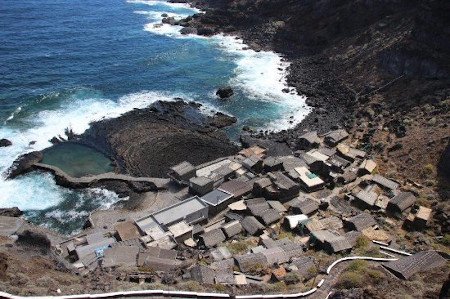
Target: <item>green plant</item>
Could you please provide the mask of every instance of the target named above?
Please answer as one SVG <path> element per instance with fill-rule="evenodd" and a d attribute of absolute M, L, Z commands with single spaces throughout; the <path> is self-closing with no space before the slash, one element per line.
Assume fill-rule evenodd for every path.
<path fill-rule="evenodd" d="M 430 176 L 435 174 L 436 173 L 436 169 L 434 165 L 430 164 L 426 164 L 423 168 L 422 170 L 422 174 L 425 176 Z"/>
<path fill-rule="evenodd" d="M 364 278 L 359 273 L 355 272 L 345 272 L 340 276 L 336 285 L 337 288 L 346 289 L 362 287 L 364 284 Z"/>
<path fill-rule="evenodd" d="M 298 274 L 293 272 L 291 272 L 287 274 L 284 279 L 285 283 L 289 285 L 292 284 L 298 284 L 296 283 L 300 282 L 300 278 Z"/>
<path fill-rule="evenodd" d="M 366 236 L 362 235 L 357 238 L 355 248 L 359 249 L 364 248 L 366 248 L 370 243 L 370 241 Z"/>
<path fill-rule="evenodd" d="M 450 234 L 445 234 L 443 238 L 440 241 L 443 245 L 448 246 L 450 246 Z"/>
<path fill-rule="evenodd" d="M 368 266 L 368 262 L 364 260 L 356 260 L 352 262 L 351 262 L 347 269 L 347 271 L 351 271 L 360 272 L 365 270 Z"/>
<path fill-rule="evenodd" d="M 245 253 L 251 246 L 251 242 L 244 240 L 243 241 L 239 241 L 231 243 L 228 243 L 226 246 L 230 253 L 234 254 L 238 254 Z"/>

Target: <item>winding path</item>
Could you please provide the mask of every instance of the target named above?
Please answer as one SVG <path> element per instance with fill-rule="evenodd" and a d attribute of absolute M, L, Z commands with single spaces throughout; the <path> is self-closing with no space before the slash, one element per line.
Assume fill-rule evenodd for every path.
<path fill-rule="evenodd" d="M 220 293 L 202 293 L 179 291 L 149 290 L 137 291 L 125 291 L 109 293 L 97 294 L 68 295 L 62 296 L 45 296 L 39 297 L 33 296 L 33 298 L 71 299 L 98 298 L 143 298 L 141 297 L 150 298 L 225 298 L 248 299 L 260 299 L 270 298 L 274 299 L 283 298 L 302 298 L 313 294 L 321 288 L 324 288 L 324 283 L 325 283 L 332 278 L 330 274 L 332 269 L 340 263 L 353 260 L 363 260 L 381 262 L 395 261 L 398 258 L 380 258 L 361 256 L 353 256 L 339 259 L 332 263 L 327 269 L 325 279 L 320 280 L 317 286 L 306 292 L 289 294 L 281 294 L 265 295 L 261 294 L 253 295 L 244 295 L 232 296 L 228 294 Z M 16 296 L 5 292 L 0 292 L 0 299 L 17 299 L 32 298 L 30 297 Z M 332 286 L 328 284 L 324 291 L 329 297 L 329 289 Z M 326 279 L 328 276 L 330 279 Z"/>

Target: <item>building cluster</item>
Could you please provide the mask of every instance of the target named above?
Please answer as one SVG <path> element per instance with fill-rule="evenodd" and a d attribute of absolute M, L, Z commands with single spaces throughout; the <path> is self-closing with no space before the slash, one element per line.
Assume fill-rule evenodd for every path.
<path fill-rule="evenodd" d="M 236 156 L 226 157 L 197 166 L 184 162 L 171 168 L 168 174 L 173 184 L 188 190 L 186 197 L 175 204 L 141 218 L 117 222 L 112 230 L 92 228 L 61 244 L 60 248 L 63 256 L 83 273 L 99 267 L 106 269 L 117 267 L 128 267 L 135 270 L 130 277 L 140 281 L 148 279 L 155 273 L 176 273 L 175 279 L 194 280 L 203 283 L 234 284 L 263 283 L 285 280 L 293 276 L 307 279 L 317 271 L 317 262 L 313 254 L 315 250 L 322 250 L 330 254 L 352 252 L 361 236 L 388 245 L 392 239 L 389 233 L 380 228 L 378 221 L 379 215 L 406 218 L 405 227 L 418 229 L 425 228 L 432 210 L 417 205 L 414 193 L 402 191 L 400 184 L 376 173 L 376 164 L 364 151 L 351 147 L 346 141 L 348 135 L 345 130 L 339 129 L 320 136 L 315 132 L 306 133 L 298 139 L 298 150 L 290 156 L 270 156 L 265 148 L 256 145 L 242 150 Z"/>

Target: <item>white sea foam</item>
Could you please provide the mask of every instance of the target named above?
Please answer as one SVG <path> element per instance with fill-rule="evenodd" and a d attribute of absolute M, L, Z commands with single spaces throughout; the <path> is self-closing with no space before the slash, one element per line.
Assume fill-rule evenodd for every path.
<path fill-rule="evenodd" d="M 31 174 L 12 180 L 6 180 L 3 176 L 8 168 L 19 155 L 35 150 L 41 150 L 51 145 L 48 140 L 57 135 L 64 135 L 64 128 L 71 127 L 75 133 L 82 133 L 88 128 L 90 122 L 108 118 L 116 117 L 135 108 L 143 108 L 158 100 L 172 101 L 174 97 L 183 97 L 183 95 L 173 95 L 157 92 L 141 92 L 122 97 L 117 101 L 96 98 L 80 101 L 75 99 L 69 103 L 60 105 L 59 109 L 41 111 L 22 120 L 31 124 L 30 129 L 22 130 L 5 127 L 0 128 L 0 136 L 12 141 L 13 145 L 2 149 L 2 159 L 0 159 L 0 172 L 2 176 L 0 180 L 0 207 L 10 207 L 17 206 L 23 210 L 45 209 L 58 203 L 69 191 L 54 184 L 53 178 L 49 175 L 41 175 Z M 30 141 L 36 141 L 30 145 Z"/>
<path fill-rule="evenodd" d="M 277 103 L 278 109 L 274 112 L 281 116 L 274 120 L 268 122 L 263 128 L 277 131 L 293 127 L 303 119 L 310 112 L 310 108 L 305 105 L 306 97 L 297 94 L 295 91 L 283 92 L 288 86 L 286 79 L 286 71 L 289 66 L 288 62 L 282 60 L 282 58 L 279 54 L 269 51 L 263 51 L 257 52 L 251 49 L 240 39 L 235 37 L 219 34 L 207 39 L 213 44 L 223 50 L 226 56 L 231 56 L 237 66 L 235 70 L 235 75 L 229 82 L 231 86 L 239 88 L 249 97 L 258 100 Z M 183 27 L 160 23 L 162 19 L 161 14 L 166 12 L 152 11 L 148 15 L 151 22 L 145 25 L 144 30 L 156 34 L 169 36 L 175 38 L 184 38 L 205 39 L 205 37 L 194 35 L 182 35 L 180 31 Z M 180 19 L 187 16 L 184 14 L 178 14 L 173 12 L 168 15 Z M 152 5 L 161 4 L 160 1 L 138 1 L 139 3 L 148 2 L 147 4 Z M 169 2 L 165 4 L 171 6 Z"/>

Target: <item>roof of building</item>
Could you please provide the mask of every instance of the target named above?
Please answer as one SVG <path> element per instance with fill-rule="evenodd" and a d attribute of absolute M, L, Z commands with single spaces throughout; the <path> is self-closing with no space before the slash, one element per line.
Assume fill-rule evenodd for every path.
<path fill-rule="evenodd" d="M 399 188 L 399 184 L 396 182 L 392 180 L 386 178 L 378 174 L 377 174 L 372 177 L 372 181 L 383 187 L 393 190 L 395 190 Z"/>
<path fill-rule="evenodd" d="M 265 228 L 263 224 L 262 224 L 253 216 L 246 216 L 241 222 L 242 226 L 247 233 L 251 235 L 255 235 L 262 231 Z"/>
<path fill-rule="evenodd" d="M 165 249 L 158 247 L 149 247 L 143 250 L 140 250 L 137 261 L 137 265 L 140 266 L 144 265 L 146 260 L 150 257 L 153 257 L 168 260 L 175 260 L 177 256 L 178 252 L 175 250 Z"/>
<path fill-rule="evenodd" d="M 228 249 L 227 247 L 222 246 L 212 250 L 211 249 L 211 254 L 215 261 L 218 261 L 232 258 L 232 254 L 231 253 Z"/>
<path fill-rule="evenodd" d="M 428 271 L 438 267 L 445 266 L 448 261 L 435 251 L 422 251 L 407 257 L 402 258 L 396 261 L 388 262 L 382 265 L 401 278 L 405 279 L 409 279 L 413 275 L 418 272 L 424 271 Z"/>
<path fill-rule="evenodd" d="M 229 165 L 233 162 L 231 160 L 224 158 L 226 159 L 220 159 L 208 164 L 208 165 L 201 167 L 203 166 L 198 167 L 196 174 L 199 177 L 209 177 L 213 171 L 214 171 L 220 168 L 222 166 Z"/>
<path fill-rule="evenodd" d="M 401 192 L 393 198 L 388 202 L 388 209 L 395 209 L 401 212 L 412 206 L 416 202 L 416 198 L 413 193 L 409 192 Z"/>
<path fill-rule="evenodd" d="M 359 168 L 362 169 L 366 170 L 368 173 L 372 173 L 376 167 L 378 165 L 374 161 L 370 159 L 366 159 L 360 164 Z"/>
<path fill-rule="evenodd" d="M 318 143 L 320 143 L 320 139 L 317 134 L 317 131 L 309 131 L 311 132 L 307 132 L 302 135 L 298 137 L 298 139 L 302 139 L 306 141 L 311 144 Z"/>
<path fill-rule="evenodd" d="M 299 175 L 299 179 L 308 187 L 313 187 L 318 186 L 324 184 L 324 182 L 320 177 L 313 173 L 309 171 L 309 169 L 305 167 L 299 167 L 295 168 L 295 170 L 298 174 Z"/>
<path fill-rule="evenodd" d="M 214 183 L 210 178 L 202 176 L 192 177 L 189 181 L 191 185 L 203 186 L 207 186 L 212 184 Z"/>
<path fill-rule="evenodd" d="M 117 232 L 121 240 L 124 241 L 134 239 L 141 237 L 141 235 L 135 223 L 128 221 L 124 221 L 126 222 L 121 222 L 115 225 L 115 229 Z"/>
<path fill-rule="evenodd" d="M 310 215 L 316 212 L 319 208 L 318 202 L 317 201 L 307 197 L 303 197 L 301 198 L 297 198 L 293 200 L 290 201 L 289 204 L 294 212 L 299 214 L 299 213 L 307 215 Z"/>
<path fill-rule="evenodd" d="M 315 217 L 311 217 L 306 223 L 305 226 L 308 230 L 310 232 L 319 231 L 324 229 L 324 227 L 321 221 Z"/>
<path fill-rule="evenodd" d="M 181 176 L 189 173 L 193 171 L 195 171 L 195 167 L 189 162 L 185 161 L 178 164 L 170 168 L 175 173 Z"/>
<path fill-rule="evenodd" d="M 261 252 L 266 258 L 269 265 L 279 264 L 288 262 L 290 258 L 286 253 L 281 247 L 276 246 L 271 248 L 265 249 Z"/>
<path fill-rule="evenodd" d="M 176 238 L 180 236 L 182 236 L 193 231 L 193 227 L 188 224 L 184 221 L 181 221 L 168 227 L 168 229 L 173 235 Z"/>
<path fill-rule="evenodd" d="M 415 217 L 422 220 L 428 221 L 431 215 L 432 211 L 432 209 L 422 206 L 420 206 L 417 212 Z"/>
<path fill-rule="evenodd" d="M 312 231 L 311 234 L 312 237 L 317 240 L 321 243 L 329 242 L 333 240 L 338 236 L 332 232 L 328 230 L 318 230 L 316 231 Z"/>
<path fill-rule="evenodd" d="M 256 253 L 254 254 L 246 254 L 239 256 L 235 257 L 235 259 L 238 265 L 240 270 L 243 272 L 249 272 L 253 270 L 255 270 L 255 268 L 263 266 L 267 266 L 267 259 L 265 255 L 261 253 Z"/>
<path fill-rule="evenodd" d="M 350 231 L 344 234 L 345 237 L 351 245 L 351 246 L 355 246 L 358 238 L 362 235 L 362 233 L 358 231 L 356 231 L 352 230 L 354 231 Z"/>
<path fill-rule="evenodd" d="M 364 213 L 364 212 L 345 220 L 347 225 L 348 225 L 350 229 L 362 232 L 363 229 L 376 225 L 376 222 L 373 216 L 367 213 Z"/>
<path fill-rule="evenodd" d="M 333 253 L 335 253 L 351 249 L 353 247 L 352 246 L 348 240 L 343 236 L 335 236 L 337 237 L 330 239 L 332 240 L 327 240 L 324 242 L 328 243 Z"/>
<path fill-rule="evenodd" d="M 350 135 L 343 129 L 339 129 L 337 130 L 331 131 L 324 134 L 325 140 L 327 142 L 332 144 L 336 144 L 345 139 Z"/>
<path fill-rule="evenodd" d="M 153 214 L 153 216 L 158 223 L 165 225 L 169 225 L 173 223 L 183 219 L 188 215 L 195 213 L 201 210 L 207 209 L 207 205 L 197 196 L 195 196 L 188 199 L 182 201 L 159 211 Z"/>
<path fill-rule="evenodd" d="M 230 238 L 242 232 L 242 228 L 243 230 L 241 223 L 237 220 L 226 223 L 222 227 L 222 228 L 227 237 Z"/>
<path fill-rule="evenodd" d="M 206 232 L 200 236 L 203 241 L 204 245 L 209 248 L 213 247 L 225 241 L 226 237 L 221 229 L 217 228 L 210 231 Z"/>
<path fill-rule="evenodd" d="M 210 266 L 213 269 L 233 269 L 235 264 L 234 259 L 235 258 L 230 258 L 222 260 L 213 262 Z"/>
<path fill-rule="evenodd" d="M 310 269 L 315 268 L 315 261 L 314 257 L 310 256 L 303 256 L 296 258 L 292 259 L 291 264 L 296 266 L 298 270 L 296 272 L 300 274 L 301 275 L 305 275 L 309 274 Z"/>
<path fill-rule="evenodd" d="M 100 251 L 102 252 L 112 244 L 116 242 L 117 241 L 113 238 L 105 238 L 95 243 L 86 245 L 78 246 L 77 246 L 75 250 L 79 259 L 80 259 L 84 256 L 88 255 L 92 253 L 97 253 L 95 252 Z"/>
<path fill-rule="evenodd" d="M 275 171 L 277 172 L 272 172 L 268 173 L 269 176 L 272 181 L 278 188 L 288 190 L 298 187 L 298 185 L 293 181 L 281 172 L 279 171 Z"/>
<path fill-rule="evenodd" d="M 201 197 L 201 200 L 208 204 L 209 205 L 213 206 L 217 206 L 228 200 L 233 197 L 233 195 L 223 190 L 219 189 L 215 189 Z"/>
<path fill-rule="evenodd" d="M 290 229 L 295 229 L 300 223 L 304 223 L 305 222 L 309 219 L 307 215 L 301 214 L 297 215 L 289 215 L 285 216 L 285 218 L 287 221 L 289 225 Z"/>
<path fill-rule="evenodd" d="M 116 246 L 118 247 L 110 248 L 104 250 L 104 255 L 102 265 L 102 267 L 107 268 L 111 267 L 124 266 L 133 267 L 137 265 L 137 256 L 140 248 L 136 246 Z"/>
<path fill-rule="evenodd" d="M 265 148 L 255 145 L 254 146 L 244 149 L 239 152 L 239 154 L 245 157 L 256 156 L 260 157 L 264 157 L 267 151 Z"/>
<path fill-rule="evenodd" d="M 233 195 L 234 198 L 239 198 L 251 192 L 253 188 L 254 180 L 244 181 L 236 179 L 235 180 L 231 180 L 224 183 L 220 186 L 220 189 Z"/>
<path fill-rule="evenodd" d="M 263 222 L 265 225 L 269 225 L 281 219 L 281 216 L 279 212 L 273 209 L 268 209 L 263 212 L 262 213 L 260 217 Z"/>
<path fill-rule="evenodd" d="M 303 156 L 308 156 L 312 157 L 315 161 L 324 161 L 328 160 L 329 156 L 325 155 L 320 151 L 316 149 L 314 149 L 309 151 Z"/>
<path fill-rule="evenodd" d="M 355 194 L 356 199 L 357 199 L 363 202 L 369 206 L 371 206 L 375 205 L 375 203 L 378 197 L 378 194 L 374 192 L 362 190 L 359 191 L 359 192 Z"/>
<path fill-rule="evenodd" d="M 268 201 L 269 206 L 274 209 L 281 213 L 287 212 L 287 210 L 281 202 L 274 200 L 270 201 Z"/>
<path fill-rule="evenodd" d="M 190 270 L 192 279 L 203 284 L 214 284 L 215 271 L 212 269 L 206 266 L 200 265 L 196 265 Z"/>
<path fill-rule="evenodd" d="M 214 283 L 217 284 L 223 284 L 230 285 L 235 284 L 235 280 L 234 275 L 232 269 L 222 268 L 218 269 L 216 269 L 215 272 Z"/>
<path fill-rule="evenodd" d="M 321 219 L 320 220 L 320 221 L 325 229 L 335 229 L 333 230 L 339 229 L 343 227 L 343 223 L 341 219 L 336 216 L 331 216 Z"/>

